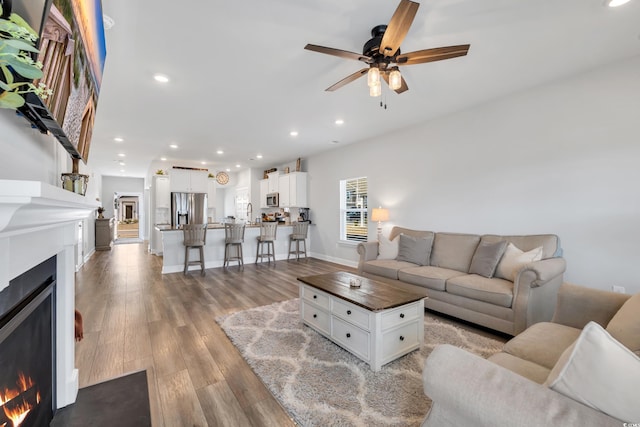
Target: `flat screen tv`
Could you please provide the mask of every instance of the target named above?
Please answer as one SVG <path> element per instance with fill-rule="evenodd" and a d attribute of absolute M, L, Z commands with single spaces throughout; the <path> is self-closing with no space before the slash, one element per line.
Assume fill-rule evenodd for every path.
<path fill-rule="evenodd" d="M 23 17 L 40 35 L 37 45 L 40 51 L 36 59 L 43 64 L 43 77 L 33 84 L 43 83 L 53 91 L 52 95 L 43 100 L 32 92 L 25 95 L 26 104 L 18 110 L 42 132 L 51 132 L 73 157 L 87 162 L 106 55 L 106 49 L 101 0 L 14 0 L 10 2 L 4 0 L 2 4 L 12 3 L 12 11 Z"/>

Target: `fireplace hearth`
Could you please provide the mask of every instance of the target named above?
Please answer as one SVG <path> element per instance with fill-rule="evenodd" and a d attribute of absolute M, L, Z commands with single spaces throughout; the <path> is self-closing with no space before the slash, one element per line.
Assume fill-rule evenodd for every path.
<path fill-rule="evenodd" d="M 55 324 L 54 307 L 56 280 L 56 258 L 55 256 L 12 280 L 7 288 L 0 291 L 0 375 L 0 426 L 13 427 L 41 426 L 49 424 L 53 417 L 55 400 L 54 379 L 55 354 L 54 350 L 55 334 Z"/>

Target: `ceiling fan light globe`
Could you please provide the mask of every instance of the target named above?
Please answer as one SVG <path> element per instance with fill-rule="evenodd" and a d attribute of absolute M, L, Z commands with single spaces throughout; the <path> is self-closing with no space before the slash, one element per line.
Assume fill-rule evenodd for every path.
<path fill-rule="evenodd" d="M 400 89 L 402 85 L 402 78 L 401 74 L 399 70 L 395 69 L 390 72 L 389 77 L 389 85 L 390 89 L 395 91 L 396 90 Z"/>
<path fill-rule="evenodd" d="M 370 86 L 370 96 L 373 97 L 377 97 L 381 96 L 381 85 L 379 81 L 377 84 Z"/>
<path fill-rule="evenodd" d="M 376 85 L 380 85 L 380 72 L 378 68 L 376 67 L 371 67 L 368 72 L 367 81 L 368 79 L 368 85 L 370 88 Z"/>

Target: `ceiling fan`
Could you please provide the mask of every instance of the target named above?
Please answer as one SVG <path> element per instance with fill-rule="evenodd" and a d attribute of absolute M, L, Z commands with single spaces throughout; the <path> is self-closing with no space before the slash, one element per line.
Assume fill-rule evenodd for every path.
<path fill-rule="evenodd" d="M 408 32 L 420 4 L 409 0 L 401 0 L 388 25 L 377 25 L 371 31 L 372 38 L 365 43 L 362 54 L 333 48 L 310 44 L 305 45 L 305 49 L 338 57 L 360 61 L 368 64 L 368 66 L 344 78 L 326 89 L 326 91 L 334 91 L 346 85 L 367 74 L 371 96 L 379 96 L 381 92 L 380 76 L 382 77 L 392 90 L 399 94 L 409 90 L 407 85 L 399 70 L 400 66 L 412 65 L 448 59 L 466 55 L 469 49 L 469 44 L 426 49 L 403 54 L 400 50 L 400 46 Z"/>

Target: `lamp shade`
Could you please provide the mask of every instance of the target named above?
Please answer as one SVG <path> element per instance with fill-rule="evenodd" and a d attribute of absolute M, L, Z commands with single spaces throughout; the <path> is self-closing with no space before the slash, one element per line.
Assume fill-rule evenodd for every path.
<path fill-rule="evenodd" d="M 383 221 L 388 221 L 389 219 L 389 213 L 387 209 L 383 208 L 373 208 L 372 211 L 372 215 L 371 220 L 380 222 Z"/>

